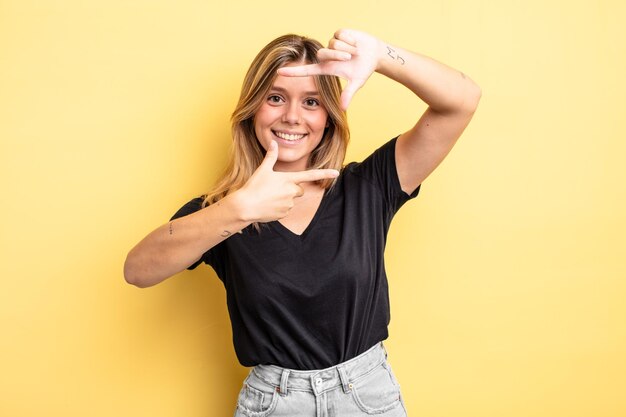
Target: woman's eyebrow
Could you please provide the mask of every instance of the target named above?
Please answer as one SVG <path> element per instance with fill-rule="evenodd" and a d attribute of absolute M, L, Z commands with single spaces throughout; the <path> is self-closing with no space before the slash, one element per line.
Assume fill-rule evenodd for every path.
<path fill-rule="evenodd" d="M 288 91 L 285 89 L 281 87 L 277 86 L 272 86 L 271 91 L 275 91 L 280 92 L 286 94 Z M 307 91 L 303 93 L 304 95 L 311 96 L 320 96 L 319 91 L 315 90 L 313 91 Z"/>

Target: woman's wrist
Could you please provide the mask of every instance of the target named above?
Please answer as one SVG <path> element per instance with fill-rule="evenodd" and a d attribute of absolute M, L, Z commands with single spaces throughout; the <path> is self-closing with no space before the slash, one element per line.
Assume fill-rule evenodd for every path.
<path fill-rule="evenodd" d="M 388 58 L 385 52 L 387 44 L 382 40 L 376 37 L 377 41 L 376 54 L 377 62 L 375 71 L 379 73 L 384 73 L 385 66 L 388 64 L 387 60 Z"/>
<path fill-rule="evenodd" d="M 253 213 L 251 213 L 251 205 L 246 197 L 246 193 L 244 189 L 241 189 L 229 194 L 217 202 L 223 206 L 226 211 L 234 216 L 234 221 L 244 225 L 242 228 L 247 226 L 255 221 Z"/>
<path fill-rule="evenodd" d="M 377 51 L 377 61 L 376 72 L 389 77 L 393 71 L 406 64 L 406 60 L 405 55 L 401 49 L 379 39 Z"/>

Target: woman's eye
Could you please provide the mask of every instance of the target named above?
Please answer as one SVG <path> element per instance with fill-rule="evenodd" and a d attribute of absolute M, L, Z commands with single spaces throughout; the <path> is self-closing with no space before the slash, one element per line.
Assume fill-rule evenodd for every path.
<path fill-rule="evenodd" d="M 274 95 L 272 95 L 268 97 L 268 101 L 272 103 L 280 103 L 282 100 L 280 96 Z"/>
<path fill-rule="evenodd" d="M 313 107 L 318 106 L 319 106 L 319 101 L 314 99 L 307 99 L 305 102 L 307 106 Z"/>

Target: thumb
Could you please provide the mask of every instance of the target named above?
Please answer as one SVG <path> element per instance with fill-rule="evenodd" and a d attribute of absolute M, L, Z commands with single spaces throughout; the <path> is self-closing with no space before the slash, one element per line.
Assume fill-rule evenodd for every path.
<path fill-rule="evenodd" d="M 278 146 L 276 141 L 272 140 L 268 148 L 265 156 L 259 168 L 268 170 L 272 170 L 277 160 L 278 156 Z"/>
<path fill-rule="evenodd" d="M 356 91 L 364 84 L 356 80 L 353 80 L 348 82 L 341 95 L 341 105 L 343 110 L 346 111 Z"/>

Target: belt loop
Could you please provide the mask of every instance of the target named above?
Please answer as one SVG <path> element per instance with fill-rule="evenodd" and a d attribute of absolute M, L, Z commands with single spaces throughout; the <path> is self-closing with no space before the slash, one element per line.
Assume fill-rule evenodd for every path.
<path fill-rule="evenodd" d="M 289 377 L 290 370 L 286 369 L 283 369 L 280 382 L 279 393 L 282 396 L 287 396 L 288 392 L 287 387 L 288 375 Z"/>
<path fill-rule="evenodd" d="M 387 351 L 385 347 L 384 346 L 383 342 L 381 340 L 380 344 L 383 349 L 385 355 L 385 359 L 389 358 L 388 357 Z"/>
<path fill-rule="evenodd" d="M 351 389 L 352 389 L 352 385 L 350 382 L 345 369 L 344 366 L 337 366 L 337 368 L 342 383 L 343 389 L 346 394 L 350 393 Z"/>

